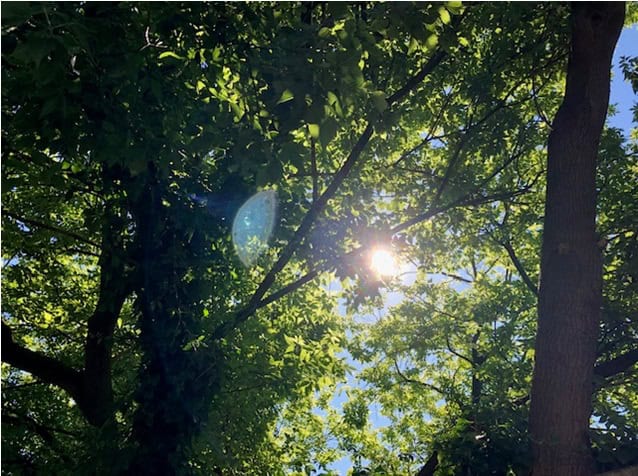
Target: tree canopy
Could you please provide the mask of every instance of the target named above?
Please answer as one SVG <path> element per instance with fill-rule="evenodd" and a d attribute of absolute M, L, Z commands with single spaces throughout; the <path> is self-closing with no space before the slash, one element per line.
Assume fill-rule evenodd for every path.
<path fill-rule="evenodd" d="M 161 3 L 35 2 L 2 4 L 2 471 L 11 474 L 335 474 L 332 464 L 345 456 L 352 462 L 351 474 L 528 474 L 531 464 L 528 419 L 535 342 L 549 134 L 564 93 L 570 42 L 570 6 L 560 3 L 308 3 Z M 591 451 L 599 472 L 638 464 L 638 353 L 638 235 L 638 142 L 618 129 L 605 128 L 601 136 L 597 162 L 597 226 L 603 258 L 603 301 L 592 392 Z M 273 237 L 248 258 L 238 253 L 232 223 L 242 205 L 259 190 L 278 204 Z M 382 276 L 370 267 L 371 254 L 380 248 L 394 254 L 402 275 Z M 623 59 L 624 73 L 637 93 L 637 58 Z M 382 414 L 387 424 L 377 425 L 370 412 Z M 401 295 L 400 304 L 388 307 L 386 298 Z"/>

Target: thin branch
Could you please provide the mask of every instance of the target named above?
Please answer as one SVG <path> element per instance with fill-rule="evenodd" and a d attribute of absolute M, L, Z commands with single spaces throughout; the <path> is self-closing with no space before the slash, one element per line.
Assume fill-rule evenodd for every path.
<path fill-rule="evenodd" d="M 329 201 L 335 194 L 354 166 L 370 139 L 374 131 L 373 123 L 369 121 L 366 127 L 343 164 L 335 175 L 333 180 L 312 205 L 308 211 L 291 239 L 284 248 L 276 262 L 256 290 L 245 308 L 234 314 L 233 318 L 219 326 L 210 336 L 214 340 L 222 338 L 230 331 L 248 319 L 260 306 L 262 299 L 274 283 L 278 274 L 282 271 L 292 257 L 300 243 L 302 242 Z M 444 51 L 437 51 L 428 61 L 421 70 L 413 77 L 399 90 L 387 99 L 388 107 L 402 99 L 420 83 L 427 75 L 431 73 L 446 55 Z"/>
<path fill-rule="evenodd" d="M 442 50 L 439 50 L 431 57 L 423 68 L 417 74 L 407 81 L 405 85 L 386 99 L 388 106 L 391 106 L 404 98 L 422 82 L 442 60 L 446 56 L 446 52 Z"/>
<path fill-rule="evenodd" d="M 452 279 L 471 284 L 474 282 L 472 279 L 465 278 L 461 276 L 455 274 L 444 272 L 439 272 L 438 274 L 444 275 L 444 276 L 452 278 Z M 434 273 L 432 274 L 436 274 L 438 273 Z"/>
<path fill-rule="evenodd" d="M 95 247 L 99 247 L 99 244 L 70 230 L 66 230 L 50 224 L 45 223 L 35 219 L 25 218 L 17 214 L 4 209 L 3 214 L 25 224 L 41 228 L 73 238 L 81 242 Z"/>
<path fill-rule="evenodd" d="M 8 424 L 19 425 L 24 424 L 35 431 L 46 440 L 52 441 L 53 437 L 52 433 L 58 433 L 77 438 L 81 436 L 79 433 L 66 430 L 61 428 L 44 425 L 28 415 L 19 415 L 15 413 L 2 412 L 2 421 L 10 423 Z"/>
<path fill-rule="evenodd" d="M 447 165 L 443 178 L 436 191 L 432 203 L 437 205 L 444 191 L 447 186 L 458 161 L 461 155 L 462 150 L 469 140 L 470 134 L 466 132 L 458 143 L 454 152 Z"/>
<path fill-rule="evenodd" d="M 296 173 L 287 175 L 286 177 L 289 178 L 302 178 L 313 177 L 313 173 L 308 173 L 298 172 Z M 335 173 L 333 172 L 317 172 L 316 175 L 318 177 L 334 177 Z"/>
<path fill-rule="evenodd" d="M 527 188 L 513 191 L 500 192 L 489 195 L 481 195 L 474 197 L 470 194 L 455 200 L 446 205 L 429 210 L 393 227 L 390 231 L 390 234 L 393 235 L 405 230 L 417 224 L 427 220 L 438 214 L 455 208 L 469 206 L 476 206 L 512 198 L 527 192 Z"/>
<path fill-rule="evenodd" d="M 95 257 L 96 258 L 100 258 L 100 254 L 99 253 L 95 253 L 87 250 L 83 250 L 79 248 L 75 248 L 71 247 L 72 248 L 66 248 L 62 250 L 66 253 Z"/>
<path fill-rule="evenodd" d="M 535 108 L 538 115 L 542 121 L 548 127 L 551 132 L 552 129 L 552 125 L 545 114 L 542 110 L 538 101 L 538 97 L 537 93 L 541 89 L 536 90 L 535 79 L 533 74 L 531 78 L 532 84 L 532 88 L 531 92 Z"/>
<path fill-rule="evenodd" d="M 498 242 L 503 246 L 507 252 L 512 262 L 517 270 L 523 281 L 531 292 L 538 298 L 538 288 L 533 282 L 526 271 L 516 254 L 510 242 L 505 240 Z"/>
<path fill-rule="evenodd" d="M 427 144 L 431 141 L 436 139 L 440 139 L 442 137 L 435 137 L 434 134 L 444 113 L 449 105 L 450 102 L 453 96 L 452 94 L 448 94 L 445 99 L 444 103 L 440 108 L 431 127 L 429 127 L 427 135 L 423 139 L 423 140 L 409 150 L 403 153 L 391 166 L 396 167 L 404 160 L 408 157 L 417 152 Z"/>
<path fill-rule="evenodd" d="M 451 346 L 450 339 L 449 341 L 449 336 L 445 336 L 446 341 L 446 345 L 449 351 L 454 355 L 463 360 L 467 362 L 473 367 L 475 366 L 475 363 L 469 358 L 455 351 Z"/>
<path fill-rule="evenodd" d="M 49 427 L 41 424 L 34 419 L 24 415 L 20 415 L 4 412 L 2 414 L 2 419 L 3 423 L 7 423 L 15 426 L 24 426 L 29 430 L 41 437 L 42 439 L 49 447 L 67 466 L 71 466 L 73 463 L 66 453 L 59 450 L 53 432 L 64 434 L 78 439 L 80 435 L 57 428 Z"/>
<path fill-rule="evenodd" d="M 499 193 L 470 199 L 468 195 L 449 204 L 428 211 L 394 227 L 390 230 L 389 235 L 393 235 L 403 231 L 417 224 L 430 219 L 437 215 L 458 207 L 467 206 L 475 206 L 514 197 L 526 192 L 520 191 Z M 301 277 L 264 298 L 256 305 L 256 309 L 266 306 L 290 293 L 295 291 L 307 283 L 315 279 L 318 275 L 334 266 L 338 263 L 351 258 L 363 252 L 365 247 L 358 247 L 345 254 L 327 261 L 318 266 Z"/>
<path fill-rule="evenodd" d="M 317 218 L 349 173 L 373 134 L 373 126 L 369 124 L 351 151 L 348 157 L 335 176 L 333 180 L 323 193 L 318 197 L 304 217 L 300 225 L 291 239 L 281 253 L 279 258 L 263 280 L 253 295 L 247 306 L 235 314 L 233 319 L 219 326 L 213 333 L 211 337 L 215 340 L 222 337 L 242 323 L 258 309 L 260 301 L 275 281 L 277 275 L 287 264 L 292 257 L 298 246 L 308 233 Z"/>
<path fill-rule="evenodd" d="M 410 378 L 405 375 L 400 369 L 397 361 L 395 357 L 394 362 L 395 369 L 398 375 L 404 382 L 414 384 L 420 385 L 433 390 L 442 395 L 445 395 L 444 391 L 438 387 L 432 384 L 415 379 Z"/>
<path fill-rule="evenodd" d="M 313 203 L 317 200 L 319 195 L 318 180 L 318 176 L 316 154 L 316 143 L 315 139 L 311 136 L 311 163 L 312 185 L 312 193 Z"/>

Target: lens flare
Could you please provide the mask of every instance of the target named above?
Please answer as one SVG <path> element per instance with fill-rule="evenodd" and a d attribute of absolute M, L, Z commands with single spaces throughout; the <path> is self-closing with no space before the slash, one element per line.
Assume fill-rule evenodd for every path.
<path fill-rule="evenodd" d="M 391 277 L 396 276 L 399 272 L 399 267 L 395 258 L 389 250 L 382 248 L 376 248 L 371 252 L 370 267 L 374 273 L 381 277 Z"/>
<path fill-rule="evenodd" d="M 232 227 L 232 237 L 234 246 L 239 258 L 245 266 L 251 267 L 256 261 L 268 248 L 268 241 L 271 236 L 276 222 L 277 208 L 277 196 L 275 190 L 267 190 L 255 194 L 241 206 L 234 219 Z"/>

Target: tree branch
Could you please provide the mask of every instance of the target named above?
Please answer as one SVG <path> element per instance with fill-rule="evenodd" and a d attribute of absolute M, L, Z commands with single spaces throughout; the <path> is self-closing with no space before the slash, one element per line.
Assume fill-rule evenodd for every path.
<path fill-rule="evenodd" d="M 37 432 L 42 438 L 48 441 L 54 441 L 53 433 L 58 433 L 77 438 L 81 437 L 80 433 L 73 432 L 60 428 L 43 425 L 33 418 L 26 415 L 19 415 L 16 413 L 2 412 L 2 421 L 18 426 L 23 424 Z"/>
<path fill-rule="evenodd" d="M 259 286 L 246 307 L 235 314 L 233 318 L 221 325 L 213 333 L 211 337 L 215 340 L 222 337 L 242 323 L 258 309 L 260 301 L 275 281 L 277 275 L 287 264 L 301 242 L 307 234 L 317 218 L 349 173 L 373 134 L 373 126 L 369 123 L 350 153 L 346 160 L 335 176 L 333 180 L 323 193 L 314 202 L 304 217 L 300 225 L 291 239 L 284 248 L 278 259 Z"/>
<path fill-rule="evenodd" d="M 111 369 L 113 338 L 115 327 L 125 301 L 133 289 L 133 282 L 126 270 L 126 251 L 122 242 L 122 230 L 124 224 L 112 203 L 106 203 L 105 218 L 102 230 L 102 250 L 99 262 L 100 273 L 99 297 L 95 310 L 88 320 L 88 327 L 84 349 L 84 363 L 83 382 L 85 398 L 90 403 L 84 412 L 87 419 L 93 426 L 102 426 L 113 415 L 114 403 Z M 106 169 L 102 172 L 104 182 L 111 182 L 113 171 Z"/>
<path fill-rule="evenodd" d="M 393 105 L 404 98 L 422 82 L 442 60 L 446 56 L 446 52 L 442 50 L 439 50 L 431 57 L 423 68 L 414 76 L 407 81 L 405 85 L 390 96 L 386 100 L 389 106 Z"/>
<path fill-rule="evenodd" d="M 514 197 L 526 192 L 520 191 L 498 193 L 486 196 L 480 196 L 476 198 L 468 198 L 470 194 L 447 205 L 433 209 L 396 226 L 390 230 L 389 234 L 394 235 L 410 227 L 434 217 L 439 214 L 461 206 L 475 206 Z M 365 247 L 358 247 L 345 254 L 332 259 L 318 266 L 295 281 L 288 284 L 259 301 L 255 308 L 258 309 L 272 303 L 290 293 L 295 291 L 307 283 L 315 279 L 318 275 L 334 266 L 338 263 L 351 258 L 362 252 Z"/>
<path fill-rule="evenodd" d="M 20 215 L 4 209 L 3 214 L 27 225 L 29 225 L 44 229 L 70 237 L 81 242 L 95 247 L 99 247 L 99 244 L 70 230 L 66 230 L 50 224 L 45 223 L 35 219 L 30 219 L 22 217 Z"/>
<path fill-rule="evenodd" d="M 84 369 L 80 371 L 75 370 L 56 360 L 43 354 L 22 347 L 14 342 L 11 329 L 6 323 L 2 322 L 2 360 L 17 368 L 28 372 L 43 381 L 57 386 L 65 390 L 75 401 L 89 424 L 101 427 L 113 414 L 113 397 L 111 369 L 111 356 L 114 329 L 123 304 L 132 290 L 132 283 L 125 270 L 125 259 L 121 233 L 122 224 L 114 211 L 107 207 L 105 223 L 102 230 L 103 245 L 99 262 L 100 268 L 100 282 L 98 303 L 87 324 L 87 333 L 84 348 Z"/>
<path fill-rule="evenodd" d="M 292 257 L 297 248 L 306 236 L 325 207 L 349 174 L 372 136 L 374 129 L 372 122 L 368 122 L 366 127 L 343 164 L 334 176 L 332 181 L 321 195 L 314 201 L 291 239 L 284 248 L 276 262 L 256 290 L 245 308 L 234 314 L 233 318 L 217 327 L 210 337 L 214 340 L 220 339 L 247 319 L 260 307 L 261 300 L 274 283 L 278 274 L 282 271 Z M 421 70 L 400 89 L 387 99 L 388 107 L 402 99 L 420 83 L 427 75 L 431 73 L 446 55 L 444 51 L 437 51 L 428 61 Z"/>
<path fill-rule="evenodd" d="M 506 250 L 512 262 L 517 270 L 523 281 L 531 292 L 538 298 L 538 289 L 529 276 L 526 271 L 516 254 L 515 251 L 509 242 L 504 240 L 504 241 L 499 242 Z"/>
<path fill-rule="evenodd" d="M 450 339 L 449 341 L 449 336 L 445 336 L 446 341 L 446 345 L 449 351 L 454 355 L 463 360 L 467 362 L 473 367 L 475 367 L 475 364 L 473 360 L 455 351 L 451 346 Z"/>
<path fill-rule="evenodd" d="M 434 450 L 424 465 L 417 474 L 417 476 L 434 476 L 436 470 L 438 466 L 438 452 Z"/>
<path fill-rule="evenodd" d="M 11 328 L 2 321 L 2 336 L 1 357 L 3 362 L 7 363 L 16 368 L 30 373 L 44 382 L 55 385 L 65 390 L 78 402 L 83 400 L 81 380 L 81 373 L 74 369 L 55 359 L 45 355 L 39 352 L 28 349 L 17 344 L 13 339 Z"/>
<path fill-rule="evenodd" d="M 446 395 L 445 394 L 442 389 L 432 384 L 418 380 L 407 377 L 400 369 L 397 361 L 395 357 L 394 361 L 394 365 L 397 373 L 402 380 L 407 383 L 416 384 L 433 390 L 442 395 Z"/>
<path fill-rule="evenodd" d="M 472 279 L 465 278 L 459 275 L 445 272 L 439 272 L 438 274 L 440 274 L 453 279 L 456 280 L 470 284 L 474 282 Z M 437 274 L 437 273 L 433 273 L 433 274 Z"/>
<path fill-rule="evenodd" d="M 596 364 L 594 368 L 594 374 L 600 378 L 608 378 L 628 370 L 638 362 L 638 349 L 633 349 L 610 360 Z"/>

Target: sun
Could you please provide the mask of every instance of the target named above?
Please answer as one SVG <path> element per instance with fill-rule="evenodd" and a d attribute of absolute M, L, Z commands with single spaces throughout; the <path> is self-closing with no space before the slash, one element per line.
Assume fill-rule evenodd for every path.
<path fill-rule="evenodd" d="M 376 248 L 371 252 L 370 267 L 374 273 L 381 277 L 391 277 L 396 276 L 399 272 L 399 267 L 393 254 L 388 250 L 384 248 Z"/>

